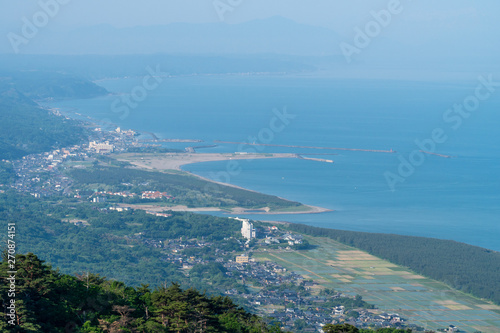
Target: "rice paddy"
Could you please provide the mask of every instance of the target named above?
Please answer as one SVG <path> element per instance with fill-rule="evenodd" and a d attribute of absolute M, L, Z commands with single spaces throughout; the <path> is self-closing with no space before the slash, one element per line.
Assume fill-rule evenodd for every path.
<path fill-rule="evenodd" d="M 319 238 L 307 237 L 310 243 L 318 246 L 312 250 L 283 252 L 265 252 L 255 253 L 254 257 L 263 260 L 267 259 L 278 263 L 290 270 L 302 275 L 308 279 L 312 279 L 322 287 L 335 289 L 349 295 L 362 295 L 365 300 L 384 312 L 397 313 L 407 319 L 412 323 L 430 329 L 446 328 L 450 325 L 456 325 L 461 331 L 470 332 L 480 331 L 484 333 L 490 333 L 500 332 L 500 307 L 491 303 L 471 296 L 450 288 L 444 284 L 420 275 L 359 250 L 347 246 L 327 238 Z"/>

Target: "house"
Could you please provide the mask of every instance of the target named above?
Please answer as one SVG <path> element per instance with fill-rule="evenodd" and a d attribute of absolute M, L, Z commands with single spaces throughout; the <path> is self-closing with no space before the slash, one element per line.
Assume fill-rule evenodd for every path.
<path fill-rule="evenodd" d="M 338 306 L 334 308 L 334 314 L 337 316 L 343 315 L 345 310 L 345 307 L 343 306 Z"/>
<path fill-rule="evenodd" d="M 172 197 L 165 192 L 153 191 L 143 191 L 142 194 L 141 198 L 144 199 L 160 199 L 164 197 L 169 199 L 172 198 Z"/>
<path fill-rule="evenodd" d="M 263 241 L 267 244 L 271 244 L 274 243 L 279 244 L 280 242 L 277 238 L 271 237 L 266 237 L 265 241 Z"/>

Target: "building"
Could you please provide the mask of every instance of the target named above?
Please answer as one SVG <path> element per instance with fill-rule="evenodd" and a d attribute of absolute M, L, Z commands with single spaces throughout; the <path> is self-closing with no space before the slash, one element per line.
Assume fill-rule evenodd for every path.
<path fill-rule="evenodd" d="M 160 199 L 164 197 L 169 199 L 172 198 L 172 197 L 165 192 L 153 191 L 143 191 L 142 194 L 141 198 L 144 199 Z"/>
<path fill-rule="evenodd" d="M 336 306 L 334 309 L 334 314 L 337 316 L 343 315 L 345 311 L 345 307 L 343 306 Z"/>
<path fill-rule="evenodd" d="M 236 263 L 247 263 L 249 262 L 249 258 L 248 255 L 239 255 L 241 256 L 236 256 Z"/>
<path fill-rule="evenodd" d="M 173 215 L 171 214 L 159 212 L 150 211 L 146 211 L 147 214 L 153 215 L 159 217 L 170 217 Z"/>
<path fill-rule="evenodd" d="M 123 130 L 119 127 L 115 129 L 116 133 L 120 134 L 124 134 L 132 136 L 136 134 L 135 133 L 133 130 Z"/>
<path fill-rule="evenodd" d="M 127 211 L 130 209 L 127 207 L 111 207 L 108 209 L 113 210 L 119 212 Z"/>
<path fill-rule="evenodd" d="M 114 149 L 114 145 L 110 144 L 107 140 L 105 143 L 97 143 L 94 141 L 93 141 L 89 143 L 89 149 L 91 150 L 95 150 L 98 154 L 105 153 L 109 153 L 113 152 Z"/>
<path fill-rule="evenodd" d="M 264 242 L 267 244 L 271 244 L 273 243 L 278 244 L 280 243 L 279 239 L 278 239 L 274 237 L 272 237 L 266 236 L 266 238 Z"/>
<path fill-rule="evenodd" d="M 242 221 L 242 225 L 241 232 L 242 236 L 248 240 L 249 241 L 254 238 L 256 237 L 256 231 L 252 223 L 247 219 L 242 219 L 236 218 L 237 220 Z"/>

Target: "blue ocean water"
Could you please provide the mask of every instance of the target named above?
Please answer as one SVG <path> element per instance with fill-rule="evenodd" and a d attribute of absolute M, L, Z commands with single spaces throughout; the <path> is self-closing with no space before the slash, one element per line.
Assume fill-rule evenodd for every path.
<path fill-rule="evenodd" d="M 448 109 L 473 94 L 478 82 L 431 82 L 348 80 L 303 77 L 237 76 L 221 76 L 170 77 L 126 112 L 115 112 L 119 95 L 111 95 L 94 99 L 57 102 L 53 106 L 65 111 L 73 110 L 99 120 L 103 119 L 127 128 L 152 132 L 164 138 L 184 138 L 205 140 L 204 144 L 213 144 L 213 140 L 287 145 L 354 148 L 398 151 L 393 154 L 353 151 L 325 150 L 263 146 L 244 146 L 218 143 L 216 147 L 203 150 L 207 152 L 232 152 L 256 149 L 263 152 L 294 152 L 305 156 L 335 160 L 334 164 L 297 159 L 254 160 L 238 162 L 239 172 L 233 172 L 226 162 L 213 162 L 188 165 L 183 169 L 206 177 L 308 204 L 333 209 L 329 213 L 298 215 L 248 215 L 255 219 L 289 221 L 331 228 L 424 236 L 455 240 L 500 251 L 500 133 L 500 91 L 494 93 L 454 129 L 455 121 L 446 122 L 443 117 Z M 114 93 L 126 95 L 142 84 L 141 78 L 102 81 L 98 83 Z M 424 149 L 455 157 L 449 158 L 418 153 L 421 148 L 414 141 L 430 139 L 435 129 L 443 139 L 434 147 L 427 145 Z M 410 175 L 398 173 L 402 158 L 407 161 L 411 153 L 422 162 Z M 403 180 L 391 188 L 385 178 L 388 171 Z"/>

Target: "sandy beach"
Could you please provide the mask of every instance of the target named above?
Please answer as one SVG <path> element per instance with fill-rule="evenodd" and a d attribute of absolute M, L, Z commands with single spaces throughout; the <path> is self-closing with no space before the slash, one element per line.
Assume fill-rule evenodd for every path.
<path fill-rule="evenodd" d="M 116 155 L 115 158 L 120 161 L 128 162 L 138 168 L 151 170 L 164 171 L 173 170 L 182 171 L 181 167 L 188 164 L 215 161 L 225 161 L 256 159 L 298 158 L 297 154 L 283 153 L 257 154 L 210 153 L 175 153 L 153 154 L 141 154 L 133 153 Z M 265 207 L 258 209 L 248 209 L 240 207 L 234 207 L 229 211 L 215 207 L 209 207 L 191 208 L 181 205 L 168 207 L 155 205 L 128 205 L 122 204 L 121 207 L 126 207 L 157 212 L 169 211 L 198 212 L 221 211 L 230 214 L 253 214 L 257 215 L 262 214 L 314 214 L 332 211 L 332 210 L 314 206 L 302 205 L 303 209 L 294 210 L 272 211 L 269 207 Z M 248 191 L 253 191 L 235 185 L 224 183 L 220 183 L 197 175 L 192 173 L 185 172 L 204 180 L 223 185 L 242 189 Z"/>
<path fill-rule="evenodd" d="M 304 205 L 305 209 L 296 211 L 270 211 L 268 207 L 260 209 L 247 209 L 240 207 L 233 207 L 230 211 L 215 207 L 201 207 L 193 208 L 183 205 L 169 206 L 150 204 L 120 204 L 117 206 L 134 209 L 138 209 L 158 213 L 170 211 L 181 212 L 224 212 L 228 214 L 255 215 L 264 214 L 268 215 L 289 214 L 314 214 L 332 211 L 324 208 L 306 205 Z"/>
<path fill-rule="evenodd" d="M 114 157 L 118 160 L 128 162 L 138 167 L 153 170 L 180 170 L 183 165 L 195 163 L 217 161 L 223 161 L 257 159 L 292 158 L 297 158 L 296 154 L 285 153 L 265 154 L 245 154 L 223 153 L 175 153 L 153 154 L 134 154 L 121 154 Z"/>

